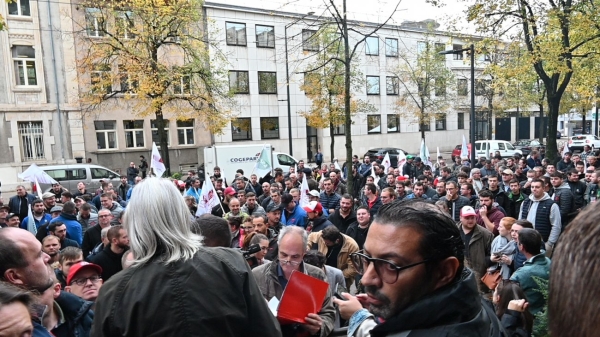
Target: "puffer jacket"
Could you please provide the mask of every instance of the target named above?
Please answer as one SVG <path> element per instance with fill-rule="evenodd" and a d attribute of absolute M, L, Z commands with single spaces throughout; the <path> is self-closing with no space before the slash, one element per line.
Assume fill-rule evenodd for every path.
<path fill-rule="evenodd" d="M 337 263 L 336 267 L 342 271 L 346 280 L 348 289 L 350 288 L 350 284 L 354 281 L 354 277 L 357 273 L 351 261 L 350 254 L 360 251 L 359 250 L 358 244 L 350 237 L 344 234 L 341 234 L 344 242 L 338 255 Z M 317 244 L 317 250 L 326 256 L 328 248 L 325 243 L 324 239 L 322 237 L 322 232 L 314 232 L 309 235 L 308 238 L 307 250 L 312 249 L 313 245 Z"/>
<path fill-rule="evenodd" d="M 567 182 L 563 182 L 561 186 L 555 188 L 552 197 L 555 203 L 559 206 L 561 218 L 562 228 L 563 230 L 569 222 L 571 218 L 570 214 L 572 213 L 575 208 L 574 197 L 570 187 Z"/>
<path fill-rule="evenodd" d="M 52 329 L 52 334 L 57 337 L 85 337 L 90 336 L 91 327 L 94 317 L 94 312 L 90 309 L 94 303 L 89 301 L 86 301 L 68 292 L 61 291 L 60 295 L 55 300 L 64 315 L 65 322 Z"/>
<path fill-rule="evenodd" d="M 97 302 L 91 337 L 139 336 L 143 337 L 188 336 L 220 336 L 224 337 L 253 336 L 280 336 L 281 332 L 278 324 L 261 293 L 250 268 L 239 252 L 226 248 L 212 248 L 202 247 L 191 259 L 184 261 L 180 260 L 166 265 L 157 261 L 151 261 L 145 264 L 131 267 L 115 275 L 102 286 Z"/>
<path fill-rule="evenodd" d="M 273 261 L 257 267 L 252 270 L 255 280 L 264 299 L 269 300 L 274 297 L 280 300 L 283 294 L 283 289 L 279 282 L 277 269 L 279 262 L 278 258 Z M 335 309 L 333 305 L 332 299 L 331 286 L 322 304 L 321 309 L 317 314 L 322 318 L 323 322 L 320 337 L 328 336 L 333 329 L 335 316 Z M 301 262 L 298 270 L 310 276 L 327 282 L 327 277 L 324 271 L 311 265 Z M 276 335 L 261 334 L 255 336 L 274 336 Z M 269 309 L 267 314 L 271 314 Z M 284 325 L 283 330 L 286 330 Z"/>
<path fill-rule="evenodd" d="M 372 314 L 365 309 L 359 310 L 350 318 L 348 332 L 348 336 L 361 337 L 421 337 L 444 336 L 479 337 L 497 337 L 506 336 L 505 332 L 494 312 L 482 304 L 476 284 L 473 272 L 465 267 L 459 279 L 412 303 L 395 316 L 390 318 L 383 323 L 377 325 Z"/>
<path fill-rule="evenodd" d="M 460 213 L 461 209 L 465 206 L 469 206 L 471 202 L 467 198 L 460 195 L 454 200 L 448 200 L 446 196 L 444 196 L 439 199 L 440 201 L 444 201 L 448 207 L 451 216 L 455 222 L 461 221 L 460 220 Z"/>

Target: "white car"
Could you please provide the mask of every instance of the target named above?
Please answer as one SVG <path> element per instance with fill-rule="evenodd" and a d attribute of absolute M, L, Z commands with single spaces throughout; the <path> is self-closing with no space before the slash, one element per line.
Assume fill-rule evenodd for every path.
<path fill-rule="evenodd" d="M 591 135 L 576 135 L 578 136 L 573 136 L 569 138 L 568 146 L 570 151 L 583 151 L 584 145 L 589 145 L 592 150 L 600 149 L 600 140 L 597 136 Z"/>

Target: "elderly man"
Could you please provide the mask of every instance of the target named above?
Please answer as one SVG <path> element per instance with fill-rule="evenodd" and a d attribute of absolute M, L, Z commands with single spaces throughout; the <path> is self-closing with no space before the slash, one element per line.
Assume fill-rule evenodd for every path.
<path fill-rule="evenodd" d="M 274 297 L 281 298 L 290 277 L 293 271 L 299 271 L 313 277 L 326 281 L 327 279 L 325 274 L 321 269 L 304 263 L 303 259 L 306 252 L 307 240 L 307 234 L 305 230 L 297 226 L 289 226 L 282 229 L 278 237 L 278 257 L 273 261 L 257 267 L 252 270 L 261 293 L 267 301 Z M 282 326 L 283 337 L 295 336 L 297 332 L 306 331 L 308 335 L 324 337 L 329 335 L 333 328 L 335 314 L 335 310 L 331 301 L 331 293 L 326 295 L 319 312 L 315 313 L 309 313 L 305 319 L 306 323 L 299 325 L 295 324 Z"/>
<path fill-rule="evenodd" d="M 501 336 L 499 322 L 494 313 L 482 306 L 474 275 L 470 269 L 464 268 L 464 257 L 465 249 L 459 229 L 452 220 L 433 205 L 422 201 L 406 201 L 401 203 L 382 206 L 370 229 L 362 252 L 353 255 L 352 260 L 362 278 L 366 293 L 355 297 L 345 293 L 346 301 L 334 299 L 343 318 L 350 318 L 348 336 L 494 336 Z M 384 321 L 378 325 L 375 317 L 381 317 Z"/>

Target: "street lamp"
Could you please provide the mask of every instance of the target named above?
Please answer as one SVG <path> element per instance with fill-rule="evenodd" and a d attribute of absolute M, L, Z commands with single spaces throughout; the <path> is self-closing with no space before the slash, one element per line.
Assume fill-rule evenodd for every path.
<path fill-rule="evenodd" d="M 459 54 L 468 51 L 470 54 L 470 61 L 471 83 L 471 91 L 470 96 L 471 100 L 470 119 L 470 132 L 471 154 L 471 168 L 475 168 L 475 103 L 475 74 L 474 67 L 475 63 L 474 52 L 474 44 L 472 44 L 467 48 L 460 49 L 454 50 L 448 50 L 439 52 L 440 55 L 453 54 Z"/>
<path fill-rule="evenodd" d="M 289 148 L 289 155 L 293 155 L 292 127 L 291 118 L 290 88 L 289 87 L 290 82 L 289 69 L 288 54 L 287 33 L 287 29 L 302 20 L 307 16 L 313 15 L 315 12 L 308 12 L 308 13 L 290 23 L 285 25 L 284 32 L 285 59 L 286 71 L 286 81 L 287 103 L 288 126 Z"/>

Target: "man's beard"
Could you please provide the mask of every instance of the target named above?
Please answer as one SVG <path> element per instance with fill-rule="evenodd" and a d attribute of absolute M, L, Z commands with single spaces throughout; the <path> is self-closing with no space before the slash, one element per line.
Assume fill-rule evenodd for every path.
<path fill-rule="evenodd" d="M 375 286 L 365 286 L 365 292 L 383 303 L 379 306 L 375 306 L 370 303 L 368 310 L 376 316 L 381 318 L 388 319 L 395 313 L 395 308 L 393 308 L 390 299 L 385 296 L 386 295 L 381 294 Z"/>
<path fill-rule="evenodd" d="M 117 247 L 118 247 L 124 250 L 128 250 L 129 249 L 129 245 L 124 244 L 120 243 L 117 243 Z"/>

